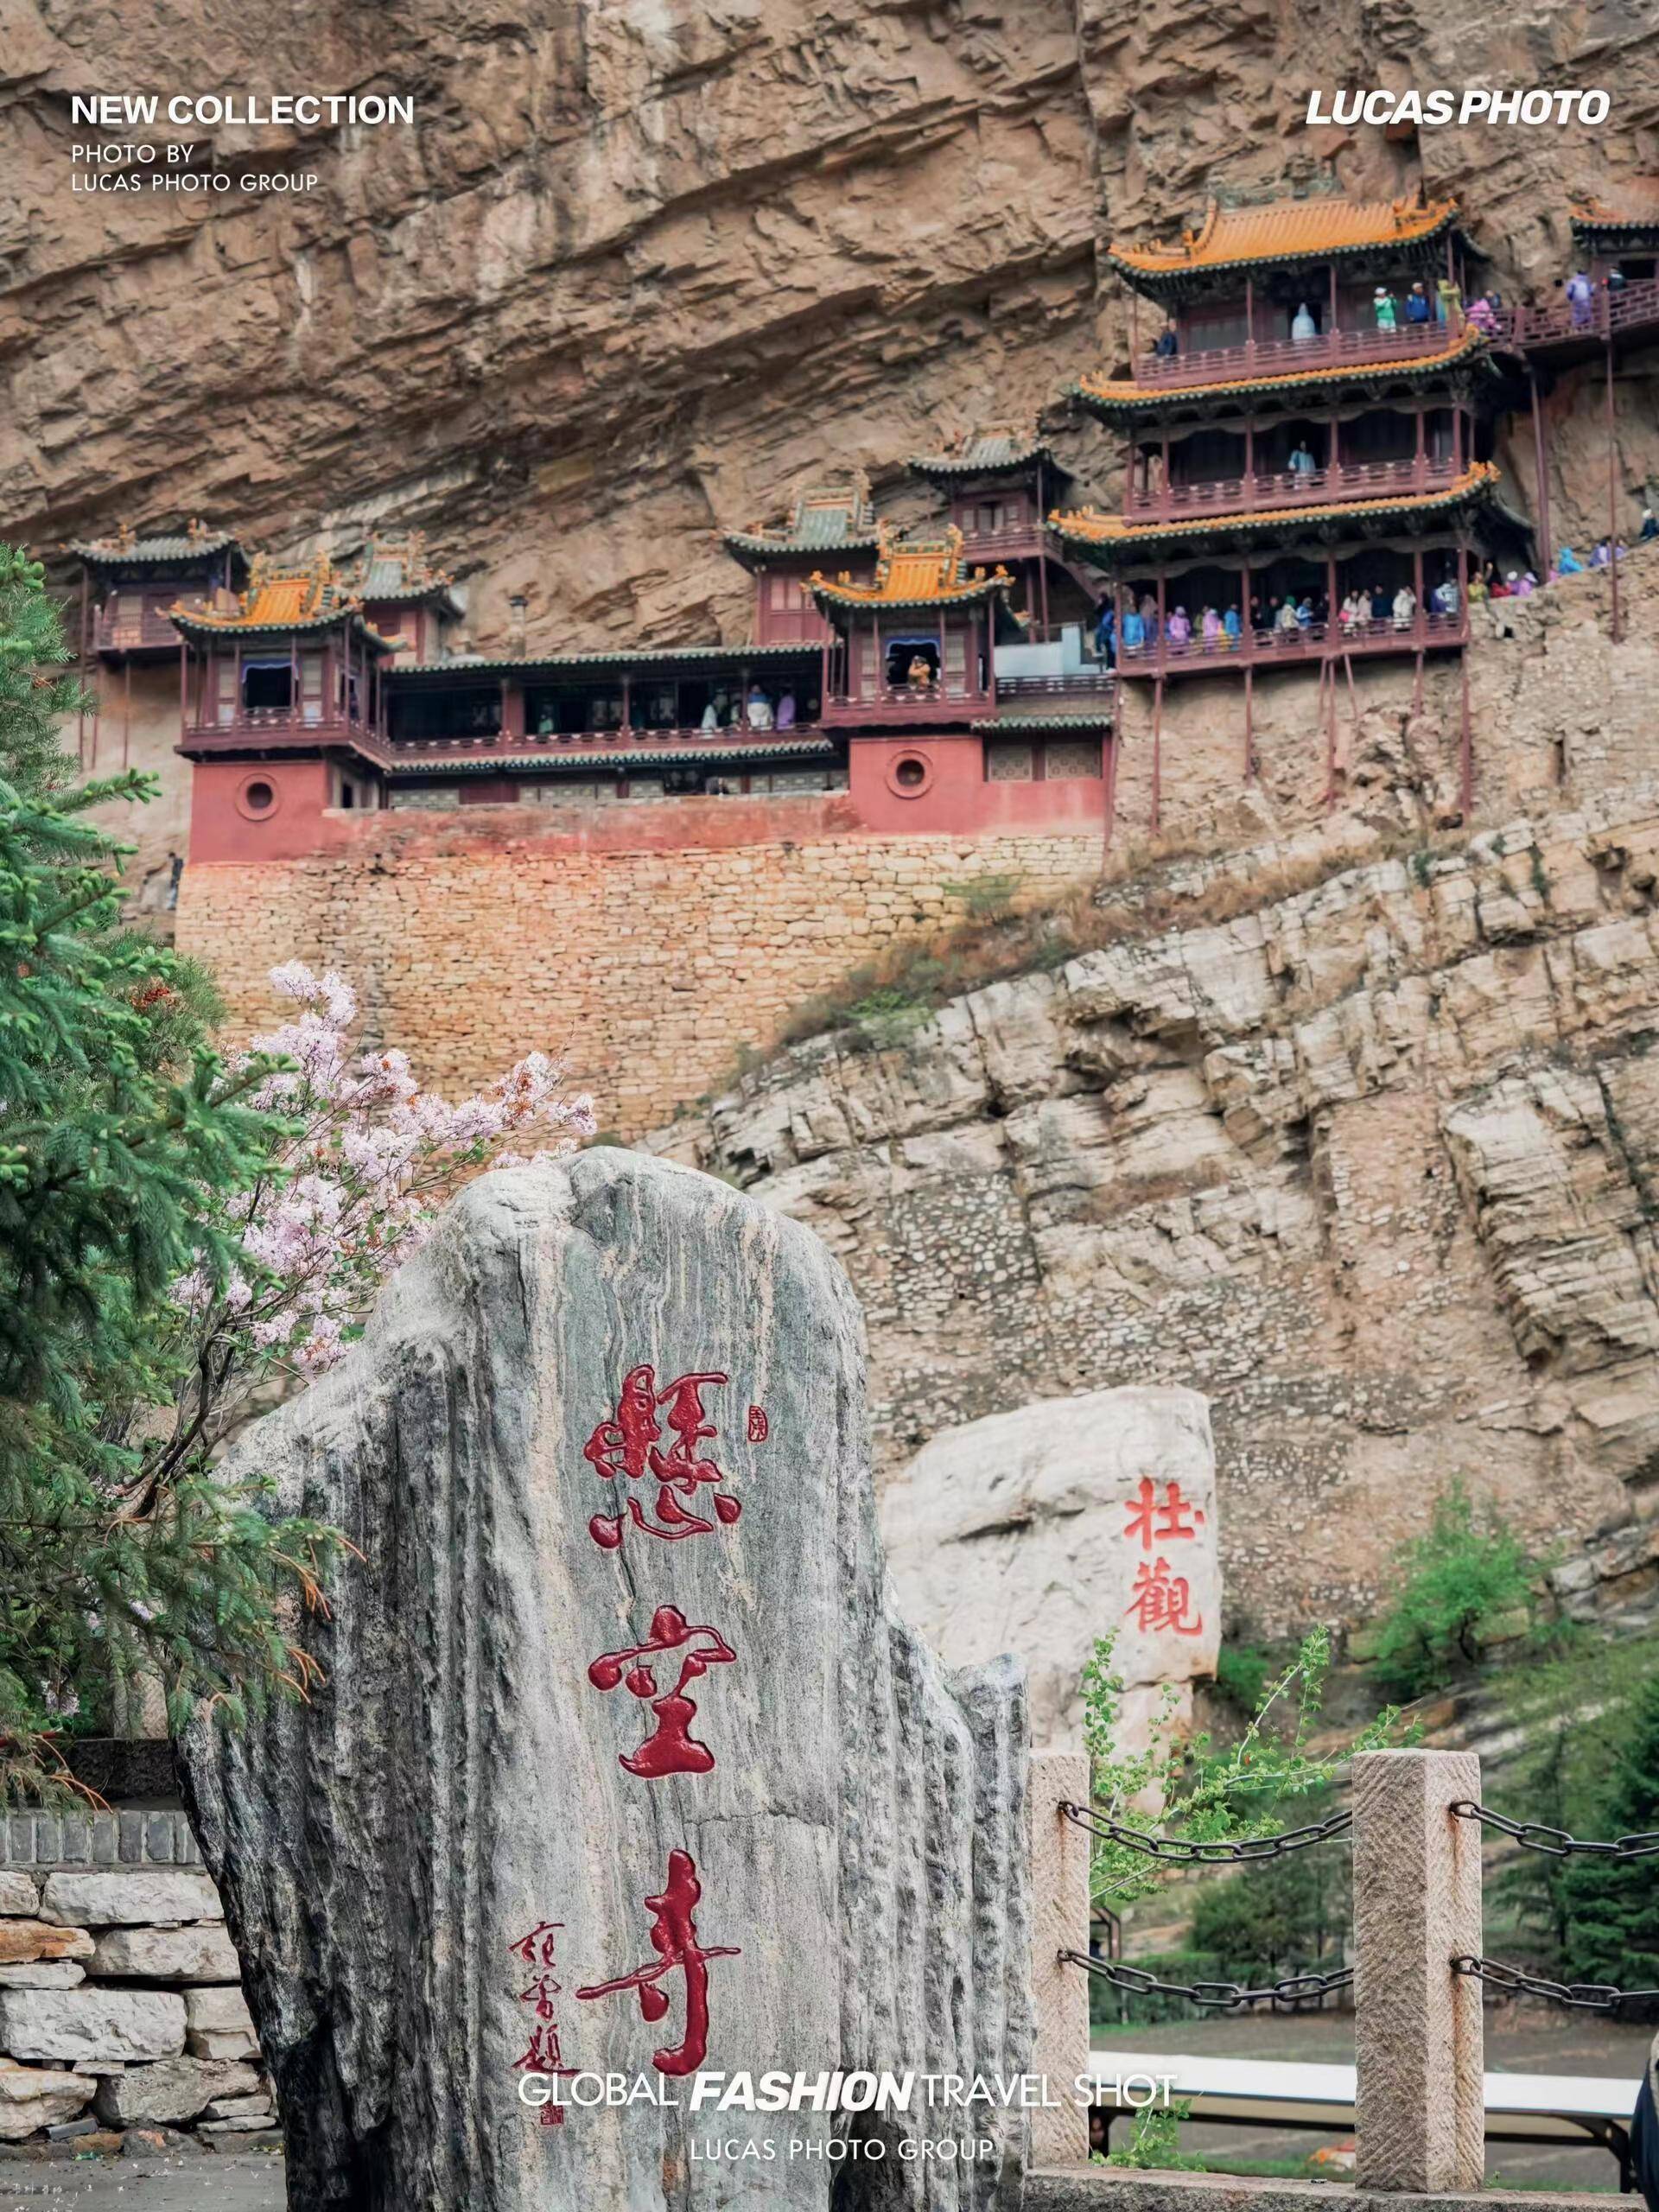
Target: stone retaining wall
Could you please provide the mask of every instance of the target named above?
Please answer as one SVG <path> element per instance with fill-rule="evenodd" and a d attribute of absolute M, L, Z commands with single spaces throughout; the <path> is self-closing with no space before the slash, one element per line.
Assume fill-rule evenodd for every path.
<path fill-rule="evenodd" d="M 0 1843 L 11 1863 L 0 1868 L 0 2144 L 72 2142 L 75 2149 L 119 2150 L 130 2130 L 153 2142 L 184 2127 L 206 2145 L 240 2147 L 271 2137 L 276 2113 L 219 1896 L 181 1812 L 162 1808 L 75 1815 L 16 1813 L 0 1821 Z"/>

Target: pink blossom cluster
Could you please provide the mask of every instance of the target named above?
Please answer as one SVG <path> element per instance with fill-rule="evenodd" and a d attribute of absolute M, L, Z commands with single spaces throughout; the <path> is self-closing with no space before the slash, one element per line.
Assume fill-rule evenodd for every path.
<path fill-rule="evenodd" d="M 299 1008 L 294 1018 L 253 1042 L 249 1057 L 277 1057 L 294 1065 L 268 1077 L 254 1093 L 254 1103 L 281 1113 L 293 1126 L 265 1177 L 233 1203 L 230 1217 L 251 1265 L 217 1288 L 200 1270 L 176 1287 L 180 1301 L 196 1317 L 212 1316 L 216 1335 L 253 1370 L 276 1362 L 315 1376 L 339 1358 L 383 1281 L 423 1240 L 458 1176 L 468 1169 L 550 1163 L 597 1127 L 590 1098 L 559 1093 L 559 1068 L 543 1053 L 529 1054 L 486 1090 L 454 1104 L 420 1087 L 403 1052 L 363 1052 L 353 1044 L 357 998 L 342 977 L 291 961 L 270 972 L 272 988 Z M 525 1149 L 506 1149 L 531 1137 L 552 1139 Z"/>

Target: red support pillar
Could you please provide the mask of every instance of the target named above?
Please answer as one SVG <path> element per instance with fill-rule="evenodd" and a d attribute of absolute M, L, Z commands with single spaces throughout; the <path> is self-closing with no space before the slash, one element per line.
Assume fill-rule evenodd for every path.
<path fill-rule="evenodd" d="M 1161 814 L 1161 721 L 1165 677 L 1161 671 L 1155 677 L 1152 778 L 1151 817 L 1150 828 L 1154 836 L 1160 832 Z"/>
<path fill-rule="evenodd" d="M 1254 318 L 1254 305 L 1255 300 L 1253 278 L 1247 276 L 1246 291 L 1247 346 L 1253 346 L 1255 336 Z"/>
<path fill-rule="evenodd" d="M 1253 724 L 1253 689 L 1254 666 L 1247 664 L 1244 672 L 1244 780 L 1247 785 L 1255 779 L 1255 766 Z"/>
<path fill-rule="evenodd" d="M 130 652 L 124 658 L 124 671 L 121 767 L 125 771 L 130 764 L 130 743 L 131 695 L 131 655 Z"/>
<path fill-rule="evenodd" d="M 180 710 L 181 740 L 184 738 L 188 724 L 188 639 L 181 632 L 180 683 Z"/>
<path fill-rule="evenodd" d="M 81 702 L 78 709 L 78 737 L 77 747 L 78 764 L 84 767 L 86 711 L 84 703 L 89 655 L 89 571 L 83 561 L 81 577 L 79 619 L 79 645 L 78 675 L 78 690 Z"/>

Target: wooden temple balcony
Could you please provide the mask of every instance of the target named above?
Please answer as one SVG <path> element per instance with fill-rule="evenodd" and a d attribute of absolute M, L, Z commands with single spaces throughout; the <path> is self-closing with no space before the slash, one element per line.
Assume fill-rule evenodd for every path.
<path fill-rule="evenodd" d="M 1054 676 L 1032 676 L 998 677 L 997 696 L 999 705 L 1038 699 L 1054 700 L 1058 711 L 1064 711 L 1064 702 L 1095 699 L 1109 695 L 1114 678 L 1103 662 L 1095 668 Z"/>
<path fill-rule="evenodd" d="M 1034 519 L 995 531 L 974 531 L 964 528 L 962 554 L 964 563 L 993 568 L 996 563 L 1041 558 L 1050 547 L 1044 524 Z"/>
<path fill-rule="evenodd" d="M 1437 321 L 1418 324 L 1402 321 L 1394 332 L 1371 327 L 1334 331 L 1306 340 L 1249 340 L 1235 346 L 1203 349 L 1167 357 L 1144 354 L 1135 360 L 1134 380 L 1138 388 L 1177 390 L 1217 384 L 1245 383 L 1268 377 L 1402 362 L 1445 351 L 1457 334 Z"/>
<path fill-rule="evenodd" d="M 1578 320 L 1566 299 L 1544 308 L 1522 306 L 1499 313 L 1494 318 L 1497 341 L 1520 352 L 1605 341 L 1624 336 L 1659 336 L 1659 278 L 1631 279 L 1619 290 L 1611 292 L 1599 285 L 1586 311 Z"/>
<path fill-rule="evenodd" d="M 745 725 L 707 730 L 699 726 L 670 729 L 621 728 L 581 733 L 531 733 L 520 735 L 499 732 L 451 737 L 397 739 L 382 742 L 382 755 L 389 764 L 512 760 L 515 765 L 543 762 L 553 766 L 577 760 L 601 766 L 626 757 L 632 762 L 652 758 L 728 760 L 775 755 L 799 744 L 816 752 L 826 745 L 820 725 L 799 721 L 784 728 L 759 729 Z"/>
<path fill-rule="evenodd" d="M 1347 630 L 1319 621 L 1292 632 L 1281 629 L 1245 630 L 1237 639 L 1207 640 L 1198 635 L 1179 643 L 1162 637 L 1151 645 L 1124 648 L 1119 655 L 1119 673 L 1125 677 L 1218 674 L 1305 664 L 1350 655 L 1368 657 L 1461 646 L 1468 641 L 1465 616 L 1420 610 L 1412 620 L 1370 619 Z"/>
<path fill-rule="evenodd" d="M 1208 515 L 1230 515 L 1330 503 L 1346 499 L 1389 498 L 1403 493 L 1439 491 L 1456 480 L 1462 465 L 1452 457 L 1423 456 L 1384 461 L 1349 464 L 1304 472 L 1290 471 L 1191 484 L 1178 483 L 1129 494 L 1127 512 L 1132 518 L 1177 521 Z"/>
<path fill-rule="evenodd" d="M 180 749 L 195 754 L 254 749 L 263 752 L 303 750 L 348 746 L 372 758 L 384 741 L 365 718 L 341 711 L 326 715 L 311 709 L 302 714 L 290 708 L 238 709 L 214 718 L 185 718 Z"/>
<path fill-rule="evenodd" d="M 206 602 L 198 597 L 148 602 L 137 609 L 115 598 L 99 609 L 91 626 L 91 648 L 96 654 L 121 655 L 136 652 L 169 652 L 176 654 L 180 647 L 180 634 L 165 611 L 165 605 L 178 603 L 200 607 Z"/>
<path fill-rule="evenodd" d="M 893 728 L 949 725 L 988 714 L 995 708 L 996 693 L 992 687 L 946 683 L 925 688 L 881 683 L 869 685 L 856 695 L 830 696 L 824 700 L 823 715 L 824 728 L 863 727 L 876 722 Z"/>

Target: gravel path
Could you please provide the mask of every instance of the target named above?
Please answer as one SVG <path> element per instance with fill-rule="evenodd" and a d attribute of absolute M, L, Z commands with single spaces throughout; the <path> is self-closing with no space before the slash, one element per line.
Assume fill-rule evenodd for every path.
<path fill-rule="evenodd" d="M 57 2212 L 57 2208 L 77 2208 L 79 2212 L 285 2212 L 283 2160 L 274 2152 L 229 2155 L 214 2152 L 137 2158 L 122 2156 L 0 2164 L 0 2212 Z"/>

